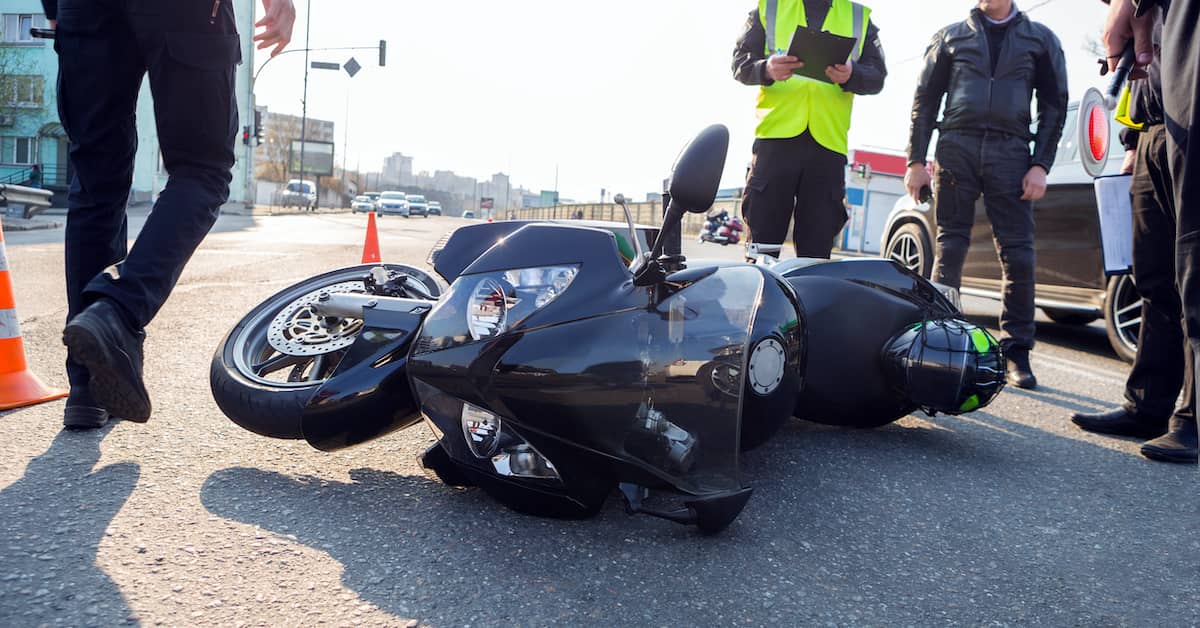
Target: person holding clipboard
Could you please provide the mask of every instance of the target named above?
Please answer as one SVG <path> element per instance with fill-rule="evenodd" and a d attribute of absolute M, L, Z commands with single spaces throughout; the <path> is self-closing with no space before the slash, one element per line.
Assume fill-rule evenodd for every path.
<path fill-rule="evenodd" d="M 732 58 L 734 78 L 744 84 L 760 87 L 757 106 L 758 122 L 743 208 L 752 233 L 750 255 L 766 254 L 778 257 L 793 218 L 795 222 L 793 240 L 798 257 L 829 258 L 835 237 L 846 223 L 845 192 L 845 168 L 854 96 L 876 94 L 882 90 L 887 72 L 876 26 L 870 20 L 871 9 L 848 0 L 759 0 L 759 7 L 751 12 Z"/>

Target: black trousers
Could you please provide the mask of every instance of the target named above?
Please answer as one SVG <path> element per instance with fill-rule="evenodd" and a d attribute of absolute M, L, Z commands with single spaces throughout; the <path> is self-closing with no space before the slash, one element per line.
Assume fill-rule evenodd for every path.
<path fill-rule="evenodd" d="M 1182 304 L 1176 284 L 1175 251 L 1177 233 L 1174 191 L 1168 165 L 1167 136 L 1163 125 L 1148 127 L 1139 137 L 1135 170 L 1131 189 L 1133 213 L 1133 276 L 1138 291 L 1143 300 L 1139 350 L 1126 384 L 1127 407 L 1138 415 L 1157 420 L 1164 419 L 1175 413 L 1180 417 L 1195 420 L 1195 388 L 1192 376 L 1194 366 L 1184 338 L 1181 314 Z M 1175 405 L 1182 386 L 1184 393 L 1183 403 L 1176 412 Z"/>
<path fill-rule="evenodd" d="M 240 45 L 231 1 L 186 0 L 59 0 L 56 48 L 59 58 L 58 102 L 60 117 L 70 139 L 69 157 L 74 173 L 69 192 L 65 248 L 68 318 L 102 295 L 113 300 L 124 310 L 131 325 L 140 329 L 150 322 L 166 300 L 186 264 L 219 215 L 219 208 L 228 198 L 238 121 L 235 93 L 235 67 L 240 61 Z M 169 178 L 133 248 L 127 251 L 127 208 L 138 141 L 135 114 L 140 85 L 147 74 L 152 92 L 161 159 Z M 87 383 L 86 369 L 68 360 L 68 375 L 73 387 Z M 119 273 L 114 277 L 104 271 L 115 264 Z"/>
<path fill-rule="evenodd" d="M 1006 349 L 1017 347 L 1031 349 L 1034 344 L 1035 259 L 1033 210 L 1030 202 L 1021 200 L 1023 179 L 1030 167 L 1031 156 L 1028 142 L 1016 137 L 1004 135 L 967 134 L 956 131 L 946 131 L 940 135 L 936 150 L 935 201 L 938 230 L 934 281 L 956 288 L 961 287 L 963 269 L 971 240 L 977 202 L 982 194 L 1003 271 L 1003 300 L 1000 324 L 1002 333 L 1001 344 Z"/>
<path fill-rule="evenodd" d="M 1192 349 L 1194 364 L 1200 364 L 1200 153 L 1188 153 L 1189 146 L 1200 147 L 1200 121 L 1195 104 L 1200 95 L 1200 37 L 1196 28 L 1200 15 L 1200 0 L 1173 0 L 1164 25 L 1162 53 L 1164 84 L 1168 154 L 1172 178 L 1175 185 L 1175 204 L 1177 211 L 1176 271 L 1185 324 L 1185 332 Z M 1194 376 L 1200 377 L 1200 369 L 1193 369 Z M 1200 387 L 1199 380 L 1193 384 Z"/>
<path fill-rule="evenodd" d="M 743 206 L 743 213 L 750 227 L 752 239 L 762 252 L 778 255 L 794 218 L 793 239 L 797 257 L 830 258 L 835 238 L 847 221 L 847 211 L 844 201 L 846 156 L 823 147 L 807 131 L 800 136 L 786 139 L 757 139 L 753 146 L 753 160 Z"/>

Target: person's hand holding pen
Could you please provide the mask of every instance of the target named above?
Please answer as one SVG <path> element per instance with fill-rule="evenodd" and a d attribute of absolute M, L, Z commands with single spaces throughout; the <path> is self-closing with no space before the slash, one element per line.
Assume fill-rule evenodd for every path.
<path fill-rule="evenodd" d="M 786 55 L 783 50 L 777 50 L 775 54 L 768 58 L 766 68 L 767 77 L 774 81 L 785 81 L 791 78 L 796 70 L 803 67 L 804 63 L 795 57 Z"/>

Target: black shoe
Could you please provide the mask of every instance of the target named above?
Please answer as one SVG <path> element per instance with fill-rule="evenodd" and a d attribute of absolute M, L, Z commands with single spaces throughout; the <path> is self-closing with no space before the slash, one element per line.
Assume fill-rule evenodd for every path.
<path fill-rule="evenodd" d="M 1152 460 L 1184 464 L 1197 464 L 1198 458 L 1198 448 L 1197 425 L 1196 420 L 1173 417 L 1170 423 L 1170 429 L 1165 435 L 1145 443 L 1141 449 L 1142 455 Z"/>
<path fill-rule="evenodd" d="M 147 422 L 151 412 L 151 403 L 142 379 L 142 333 L 132 331 L 125 322 L 116 305 L 104 298 L 89 306 L 72 319 L 65 328 L 63 340 L 68 349 L 70 359 L 86 367 L 90 375 L 89 388 L 98 403 L 111 414 L 135 422 Z"/>
<path fill-rule="evenodd" d="M 1013 347 L 1005 351 L 1005 356 L 1009 364 L 1009 368 L 1007 376 L 1008 382 L 1015 387 L 1028 390 L 1037 389 L 1037 380 L 1032 372 L 1029 359 L 1029 349 L 1021 347 Z"/>
<path fill-rule="evenodd" d="M 110 417 L 109 413 L 97 404 L 91 396 L 86 387 L 73 387 L 66 401 L 63 424 L 65 429 L 72 430 L 88 430 L 101 428 L 107 423 Z"/>
<path fill-rule="evenodd" d="M 1071 418 L 1072 422 L 1085 431 L 1102 434 L 1148 439 L 1156 438 L 1163 435 L 1166 431 L 1166 421 L 1161 419 L 1151 419 L 1138 415 L 1124 407 L 1098 413 L 1074 413 Z"/>

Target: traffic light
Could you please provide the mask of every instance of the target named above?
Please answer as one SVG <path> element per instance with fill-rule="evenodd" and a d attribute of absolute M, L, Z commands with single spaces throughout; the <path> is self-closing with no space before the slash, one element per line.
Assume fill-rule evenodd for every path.
<path fill-rule="evenodd" d="M 250 126 L 244 126 L 243 129 L 242 139 L 245 146 L 250 144 Z"/>
<path fill-rule="evenodd" d="M 253 135 L 255 139 L 255 145 L 257 146 L 263 144 L 265 140 L 264 140 L 262 116 L 262 111 L 258 109 L 255 109 L 254 114 L 254 128 Z"/>
<path fill-rule="evenodd" d="M 379 40 L 379 66 L 382 67 L 386 66 L 386 58 L 387 44 L 386 40 Z"/>

